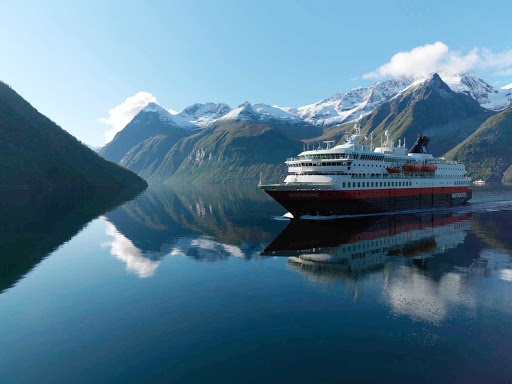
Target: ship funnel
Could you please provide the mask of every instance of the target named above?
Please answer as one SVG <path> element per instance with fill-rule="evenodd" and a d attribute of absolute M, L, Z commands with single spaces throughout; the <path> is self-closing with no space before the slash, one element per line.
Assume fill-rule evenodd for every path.
<path fill-rule="evenodd" d="M 423 135 L 419 135 L 414 145 L 409 151 L 409 153 L 427 153 L 427 147 L 430 140 L 428 136 Z"/>

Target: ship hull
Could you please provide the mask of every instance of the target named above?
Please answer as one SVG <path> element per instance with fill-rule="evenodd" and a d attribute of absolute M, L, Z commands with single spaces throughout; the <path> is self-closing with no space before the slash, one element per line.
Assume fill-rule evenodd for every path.
<path fill-rule="evenodd" d="M 466 187 L 438 188 L 372 190 L 352 191 L 330 190 L 317 191 L 313 190 L 275 190 L 263 188 L 269 195 L 286 209 L 296 218 L 306 215 L 319 216 L 370 214 L 400 211 L 423 210 L 455 206 L 466 203 L 472 196 L 472 191 Z"/>

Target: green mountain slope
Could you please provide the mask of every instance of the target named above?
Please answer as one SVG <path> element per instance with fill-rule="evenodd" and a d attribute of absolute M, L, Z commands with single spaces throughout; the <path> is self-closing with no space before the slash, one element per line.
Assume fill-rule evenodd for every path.
<path fill-rule="evenodd" d="M 138 145 L 145 141 L 156 136 L 167 136 L 167 146 L 171 147 L 170 141 L 176 142 L 180 139 L 189 135 L 190 131 L 184 129 L 177 126 L 168 112 L 164 109 L 155 103 L 151 103 L 141 111 L 124 127 L 122 131 L 118 132 L 112 141 L 107 144 L 99 153 L 106 159 L 128 167 L 138 173 L 135 169 L 142 170 L 145 164 L 148 164 L 148 156 L 145 152 L 154 150 L 155 141 L 152 145 Z M 136 151 L 131 150 L 138 146 Z M 144 153 L 137 155 L 141 151 Z M 149 164 L 154 163 L 149 160 Z"/>
<path fill-rule="evenodd" d="M 186 138 L 177 143 L 167 154 L 164 160 L 153 176 L 148 179 L 152 182 L 204 182 L 208 183 L 227 182 L 257 182 L 261 172 L 265 182 L 282 180 L 286 174 L 286 168 L 283 163 L 286 158 L 295 155 L 302 150 L 302 143 L 284 134 L 279 130 L 270 126 L 262 124 L 257 124 L 241 122 L 227 122 L 216 125 L 197 134 Z"/>
<path fill-rule="evenodd" d="M 431 138 L 429 150 L 436 156 L 442 155 L 467 138 L 488 118 L 493 114 L 479 105 L 476 101 L 466 94 L 453 92 L 441 79 L 438 75 L 434 74 L 426 81 L 406 91 L 382 105 L 359 121 L 365 134 L 373 131 L 374 143 L 378 144 L 385 131 L 389 130 L 394 141 L 405 138 L 408 145 L 412 146 L 418 134 L 424 134 Z M 327 129 L 321 139 L 339 139 L 344 133 L 352 129 L 354 123 L 350 123 Z"/>
<path fill-rule="evenodd" d="M 60 185 L 88 185 L 109 186 L 132 185 L 145 185 L 145 182 L 134 173 L 104 159 L 46 117 L 40 113 L 5 83 L 0 82 L 0 161 L 2 165 L 0 169 L 0 186 L 37 186 Z"/>
<path fill-rule="evenodd" d="M 190 133 L 182 130 L 174 130 L 166 134 L 162 134 L 153 136 L 141 142 L 128 151 L 123 157 L 120 162 L 121 165 L 135 172 L 142 177 L 146 179 L 150 177 L 158 168 L 161 164 L 170 148 L 172 148 L 176 143 L 189 134 Z"/>
<path fill-rule="evenodd" d="M 446 158 L 462 161 L 466 166 L 470 175 L 474 178 L 497 182 L 502 181 L 511 181 L 512 173 L 511 169 L 512 165 L 512 106 L 491 117 L 480 126 L 477 131 L 446 154 Z"/>

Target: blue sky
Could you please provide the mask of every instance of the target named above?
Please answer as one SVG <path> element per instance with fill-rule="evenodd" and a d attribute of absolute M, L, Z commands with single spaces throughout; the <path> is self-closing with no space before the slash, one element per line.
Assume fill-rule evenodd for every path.
<path fill-rule="evenodd" d="M 108 111 L 140 91 L 150 92 L 164 108 L 179 110 L 195 102 L 215 101 L 237 106 L 246 100 L 284 106 L 298 106 L 315 102 L 332 94 L 371 83 L 377 78 L 362 78 L 388 62 L 396 53 L 439 41 L 464 58 L 476 47 L 482 52 L 492 52 L 494 60 L 504 59 L 505 63 L 497 67 L 481 65 L 477 68 L 489 83 L 501 86 L 512 82 L 512 70 L 508 66 L 508 54 L 512 48 L 511 1 L 475 2 L 430 1 L 426 3 L 406 1 L 219 1 L 89 1 L 85 2 L 31 1 L 3 3 L 0 14 L 0 80 L 5 81 L 40 111 L 86 143 L 97 145 L 104 142 L 104 132 L 111 127 L 98 121 L 108 117 Z"/>

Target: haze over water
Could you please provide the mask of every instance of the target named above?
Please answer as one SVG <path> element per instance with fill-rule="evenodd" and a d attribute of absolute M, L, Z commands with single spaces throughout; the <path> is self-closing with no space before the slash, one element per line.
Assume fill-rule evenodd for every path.
<path fill-rule="evenodd" d="M 285 211 L 255 186 L 221 185 L 151 187 L 140 194 L 111 190 L 0 190 L 0 359 L 0 382 L 220 382 L 323 382 L 380 381 L 405 382 L 430 381 L 442 382 L 509 381 L 511 377 L 512 302 L 512 186 L 473 186 L 474 198 L 467 206 L 431 213 L 346 218 L 334 221 L 290 222 L 279 218 Z"/>

